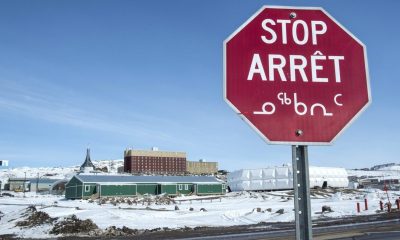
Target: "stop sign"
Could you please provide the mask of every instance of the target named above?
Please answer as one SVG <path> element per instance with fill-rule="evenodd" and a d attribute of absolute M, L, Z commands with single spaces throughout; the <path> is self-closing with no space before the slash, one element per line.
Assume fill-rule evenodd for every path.
<path fill-rule="evenodd" d="M 334 140 L 371 102 L 366 51 L 365 45 L 321 8 L 279 7 L 264 6 L 224 41 L 224 98 L 229 105 L 269 143 L 300 145 L 310 145 L 331 144 Z"/>

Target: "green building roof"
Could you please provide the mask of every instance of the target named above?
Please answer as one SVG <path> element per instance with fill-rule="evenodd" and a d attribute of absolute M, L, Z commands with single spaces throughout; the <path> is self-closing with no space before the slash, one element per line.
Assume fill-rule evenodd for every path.
<path fill-rule="evenodd" d="M 92 183 L 108 183 L 112 182 L 119 183 L 212 183 L 217 184 L 222 182 L 214 177 L 206 176 L 140 176 L 118 175 L 75 175 L 76 178 L 83 182 Z"/>

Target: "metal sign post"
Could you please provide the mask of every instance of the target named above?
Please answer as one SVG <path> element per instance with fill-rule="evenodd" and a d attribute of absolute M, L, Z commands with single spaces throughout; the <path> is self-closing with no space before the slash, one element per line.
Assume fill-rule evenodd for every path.
<path fill-rule="evenodd" d="M 292 148 L 292 157 L 293 177 L 294 199 L 295 214 L 296 228 L 296 240 L 312 240 L 312 226 L 311 217 L 310 196 L 309 173 L 308 155 L 307 146 L 297 146 L 293 145 Z"/>

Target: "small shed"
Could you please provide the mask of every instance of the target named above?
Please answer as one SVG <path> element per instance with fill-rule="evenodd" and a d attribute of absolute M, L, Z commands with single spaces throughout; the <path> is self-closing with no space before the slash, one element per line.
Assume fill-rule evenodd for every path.
<path fill-rule="evenodd" d="M 86 199 L 93 196 L 97 197 L 118 196 L 134 196 L 147 194 L 156 195 L 165 193 L 172 196 L 180 194 L 193 194 L 202 195 L 223 194 L 226 192 L 224 183 L 213 177 L 203 176 L 139 176 L 117 175 L 75 175 L 66 185 L 66 191 L 65 195 L 67 199 Z"/>
<path fill-rule="evenodd" d="M 40 192 L 51 192 L 53 184 L 56 182 L 62 180 L 60 179 L 40 178 L 9 178 L 8 182 L 9 184 L 9 190 L 12 191 L 24 191 L 24 187 L 25 187 L 25 191 Z"/>
<path fill-rule="evenodd" d="M 9 178 L 8 181 L 8 188 L 7 190 L 19 192 L 28 191 L 30 191 L 30 180 L 25 178 Z"/>

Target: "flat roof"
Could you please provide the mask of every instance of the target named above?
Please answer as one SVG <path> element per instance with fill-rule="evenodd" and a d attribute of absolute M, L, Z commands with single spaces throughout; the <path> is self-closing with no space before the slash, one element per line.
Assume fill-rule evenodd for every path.
<path fill-rule="evenodd" d="M 9 182 L 24 182 L 24 181 L 28 182 L 35 183 L 37 182 L 37 178 L 9 178 Z M 39 178 L 39 183 L 52 183 L 56 182 L 60 180 L 63 180 L 61 179 L 57 179 L 43 178 Z"/>
<path fill-rule="evenodd" d="M 125 150 L 124 155 L 126 157 L 136 156 L 143 157 L 165 157 L 182 158 L 186 158 L 186 153 L 184 152 L 175 152 L 165 151 L 143 150 Z"/>
<path fill-rule="evenodd" d="M 206 176 L 139 176 L 117 175 L 76 175 L 74 176 L 83 182 L 98 183 L 112 182 L 129 183 L 222 183 L 214 177 Z"/>

